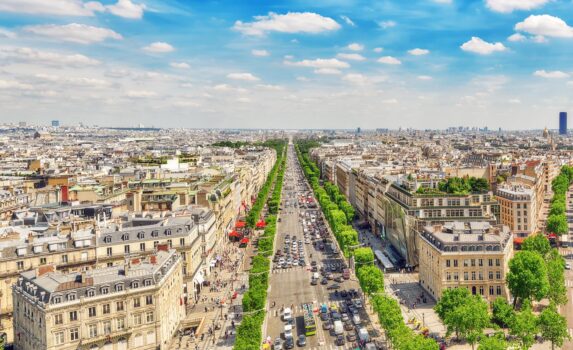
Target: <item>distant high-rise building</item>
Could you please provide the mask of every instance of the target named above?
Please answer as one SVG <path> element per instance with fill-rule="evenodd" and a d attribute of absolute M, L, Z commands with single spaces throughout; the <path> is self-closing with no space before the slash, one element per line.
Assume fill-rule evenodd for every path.
<path fill-rule="evenodd" d="M 562 135 L 566 135 L 567 133 L 567 112 L 560 112 L 559 117 L 559 134 Z"/>
<path fill-rule="evenodd" d="M 359 134 L 361 133 L 361 129 L 359 126 L 356 130 L 356 133 Z"/>
<path fill-rule="evenodd" d="M 52 120 L 51 123 L 52 127 L 59 127 L 60 125 L 60 121 L 58 120 Z"/>

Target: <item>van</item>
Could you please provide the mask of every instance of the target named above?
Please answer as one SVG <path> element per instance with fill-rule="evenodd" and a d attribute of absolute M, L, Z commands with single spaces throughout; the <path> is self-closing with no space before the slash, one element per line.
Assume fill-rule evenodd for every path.
<path fill-rule="evenodd" d="M 288 322 L 292 320 L 292 310 L 289 308 L 285 308 L 283 312 L 283 321 Z"/>
<path fill-rule="evenodd" d="M 370 340 L 368 332 L 366 329 L 367 328 L 359 328 L 357 332 L 358 334 L 359 340 L 366 343 L 367 342 Z"/>
<path fill-rule="evenodd" d="M 356 315 L 353 315 L 352 320 L 355 325 L 359 325 L 361 324 L 361 320 L 359 315 L 358 314 L 354 314 Z"/>
<path fill-rule="evenodd" d="M 344 331 L 342 321 L 338 320 L 337 320 L 332 324 L 334 324 L 333 328 L 336 335 L 340 335 L 344 334 Z"/>

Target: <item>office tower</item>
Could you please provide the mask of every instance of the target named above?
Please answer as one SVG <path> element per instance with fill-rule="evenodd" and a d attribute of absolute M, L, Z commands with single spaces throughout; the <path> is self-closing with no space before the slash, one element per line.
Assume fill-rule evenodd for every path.
<path fill-rule="evenodd" d="M 559 117 L 559 134 L 562 135 L 566 135 L 567 133 L 567 112 L 560 112 Z"/>
<path fill-rule="evenodd" d="M 60 121 L 58 120 L 52 120 L 51 123 L 52 127 L 59 127 L 60 125 Z"/>

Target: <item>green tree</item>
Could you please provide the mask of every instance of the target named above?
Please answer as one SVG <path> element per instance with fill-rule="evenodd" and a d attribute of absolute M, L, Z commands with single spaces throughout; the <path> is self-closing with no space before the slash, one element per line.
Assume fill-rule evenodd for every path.
<path fill-rule="evenodd" d="M 498 332 L 493 336 L 489 337 L 485 336 L 482 336 L 479 343 L 478 350 L 507 350 L 509 345 L 505 339 L 503 332 Z"/>
<path fill-rule="evenodd" d="M 450 329 L 455 330 L 458 335 L 459 336 L 465 339 L 472 345 L 472 349 L 474 349 L 476 343 L 486 327 L 490 326 L 490 316 L 488 310 L 488 305 L 482 297 L 477 295 L 473 295 L 468 298 L 464 299 L 463 303 L 455 308 L 454 310 L 448 313 L 445 323 L 449 331 Z"/>
<path fill-rule="evenodd" d="M 359 267 L 361 266 L 374 264 L 374 254 L 371 248 L 367 247 L 362 247 L 354 250 L 354 253 L 355 265 Z"/>
<path fill-rule="evenodd" d="M 547 273 L 549 285 L 547 297 L 557 305 L 563 305 L 567 303 L 567 289 L 565 285 L 565 278 L 564 273 L 565 261 L 557 249 L 551 249 L 546 257 Z"/>
<path fill-rule="evenodd" d="M 552 249 L 549 241 L 546 236 L 538 232 L 537 234 L 530 236 L 524 240 L 521 249 L 529 251 L 538 252 L 544 258 L 548 252 Z"/>
<path fill-rule="evenodd" d="M 515 313 L 511 305 L 507 302 L 505 298 L 501 297 L 496 298 L 492 304 L 492 319 L 495 323 L 501 327 L 508 327 L 514 319 Z"/>
<path fill-rule="evenodd" d="M 556 344 L 559 348 L 562 346 L 565 340 L 569 340 L 570 338 L 566 319 L 558 313 L 554 305 L 551 305 L 544 309 L 539 316 L 538 324 L 541 335 L 552 343 L 552 349 L 554 349 Z"/>
<path fill-rule="evenodd" d="M 438 302 L 435 306 L 434 309 L 444 324 L 449 313 L 455 310 L 458 306 L 462 305 L 465 299 L 469 298 L 471 294 L 467 288 L 460 287 L 444 290 L 442 296 Z"/>
<path fill-rule="evenodd" d="M 521 311 L 517 313 L 510 327 L 510 334 L 517 338 L 522 349 L 525 350 L 529 349 L 535 341 L 535 336 L 538 332 L 537 318 L 535 316 L 532 312 L 530 302 L 526 302 L 523 307 Z"/>
<path fill-rule="evenodd" d="M 361 287 L 365 294 L 370 295 L 384 291 L 384 280 L 383 276 L 382 271 L 375 266 L 371 265 L 365 265 L 358 267 L 357 272 L 357 277 L 359 281 Z"/>
<path fill-rule="evenodd" d="M 517 304 L 518 300 L 531 299 L 539 300 L 546 296 L 549 287 L 548 285 L 547 270 L 543 259 L 538 252 L 524 251 L 520 251 L 509 261 L 509 271 L 506 278 L 508 286 L 514 298 L 514 308 Z"/>
<path fill-rule="evenodd" d="M 549 215 L 547 219 L 547 223 L 546 226 L 548 231 L 559 235 L 566 234 L 567 234 L 568 230 L 567 218 L 566 218 L 565 214 L 558 214 L 556 215 Z"/>

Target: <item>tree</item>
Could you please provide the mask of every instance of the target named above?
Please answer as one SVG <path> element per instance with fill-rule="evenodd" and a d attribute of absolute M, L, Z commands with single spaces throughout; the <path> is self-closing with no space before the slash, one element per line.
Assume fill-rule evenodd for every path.
<path fill-rule="evenodd" d="M 470 291 L 466 288 L 461 287 L 444 290 L 441 298 L 435 306 L 434 309 L 444 324 L 447 318 L 448 314 L 457 308 L 458 306 L 462 305 L 464 300 L 470 297 Z"/>
<path fill-rule="evenodd" d="M 382 271 L 375 266 L 371 265 L 366 265 L 362 266 L 359 266 L 357 270 L 357 276 L 359 280 L 361 287 L 365 294 L 370 295 L 380 292 L 384 291 L 384 281 Z"/>
<path fill-rule="evenodd" d="M 551 305 L 544 309 L 539 316 L 538 324 L 542 337 L 551 341 L 552 349 L 554 349 L 556 344 L 559 348 L 563 345 L 564 341 L 570 339 L 567 322 L 565 318 L 558 313 L 554 305 Z"/>
<path fill-rule="evenodd" d="M 540 233 L 531 236 L 525 239 L 521 247 L 522 250 L 537 252 L 544 258 L 548 252 L 552 249 L 549 241 L 546 236 Z"/>
<path fill-rule="evenodd" d="M 510 327 L 510 334 L 515 336 L 518 340 L 520 344 L 522 349 L 526 350 L 530 348 L 533 344 L 535 340 L 535 336 L 538 332 L 537 319 L 532 312 L 530 303 L 527 301 L 521 311 L 517 313 Z"/>
<path fill-rule="evenodd" d="M 567 234 L 568 230 L 567 218 L 566 218 L 565 214 L 559 214 L 555 215 L 549 215 L 548 217 L 546 226 L 548 231 L 559 235 L 566 234 Z"/>
<path fill-rule="evenodd" d="M 456 331 L 457 334 L 468 341 L 472 345 L 472 349 L 474 349 L 476 343 L 486 327 L 490 326 L 490 316 L 488 310 L 488 305 L 484 299 L 478 295 L 473 295 L 468 298 L 464 299 L 463 303 L 455 308 L 453 311 L 448 313 L 445 323 L 448 328 L 448 333 L 452 329 Z"/>
<path fill-rule="evenodd" d="M 549 285 L 548 292 L 548 298 L 557 305 L 562 305 L 567 303 L 567 289 L 565 285 L 565 279 L 564 272 L 565 260 L 559 253 L 557 249 L 551 249 L 546 257 L 547 273 Z"/>
<path fill-rule="evenodd" d="M 488 337 L 483 335 L 480 340 L 478 350 L 505 350 L 508 348 L 508 344 L 505 339 L 503 332 L 497 332 L 494 336 Z"/>
<path fill-rule="evenodd" d="M 362 247 L 354 250 L 354 257 L 356 266 L 360 267 L 369 264 L 371 265 L 374 264 L 374 254 L 371 248 L 367 247 Z"/>
<path fill-rule="evenodd" d="M 518 299 L 532 299 L 539 300 L 546 296 L 549 287 L 548 285 L 547 270 L 543 259 L 539 253 L 528 251 L 520 251 L 509 261 L 509 271 L 506 278 L 508 286 L 514 298 L 514 308 L 517 304 Z"/>
<path fill-rule="evenodd" d="M 497 297 L 492 304 L 492 319 L 495 323 L 501 327 L 508 327 L 513 320 L 515 313 L 511 305 L 507 302 L 505 298 L 501 297 Z"/>

